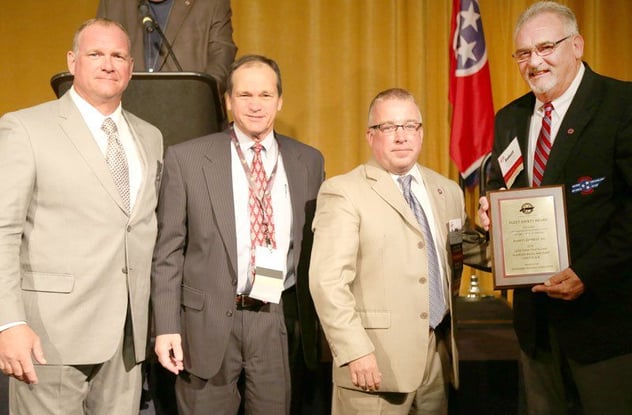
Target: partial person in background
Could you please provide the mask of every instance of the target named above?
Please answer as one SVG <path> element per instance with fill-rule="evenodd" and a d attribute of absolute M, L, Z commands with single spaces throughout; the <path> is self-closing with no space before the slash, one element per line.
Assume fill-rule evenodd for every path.
<path fill-rule="evenodd" d="M 149 32 L 145 28 L 139 6 L 145 5 L 152 18 L 160 27 L 171 45 L 182 70 L 206 73 L 212 76 L 218 83 L 220 93 L 225 90 L 226 77 L 237 52 L 232 36 L 231 9 L 230 0 L 100 0 L 96 16 L 104 17 L 120 22 L 129 32 L 132 45 L 132 55 L 136 62 L 136 70 L 153 72 L 162 71 L 178 71 L 178 67 L 165 46 L 157 30 Z"/>
<path fill-rule="evenodd" d="M 448 246 L 449 232 L 459 232 L 465 224 L 463 193 L 456 183 L 416 163 L 422 147 L 423 135 L 421 114 L 413 96 L 406 90 L 394 88 L 380 92 L 370 104 L 366 137 L 374 157 L 349 173 L 325 181 L 319 193 L 313 226 L 314 238 L 310 271 L 310 287 L 314 302 L 333 355 L 333 415 L 398 414 L 448 414 L 448 383 L 458 384 L 458 358 L 453 334 L 452 303 L 453 276 Z"/>
<path fill-rule="evenodd" d="M 97 16 L 106 17 L 121 23 L 130 34 L 132 55 L 135 59 L 137 71 L 159 72 L 179 72 L 178 64 L 185 71 L 200 72 L 208 74 L 216 80 L 220 101 L 225 88 L 226 77 L 237 52 L 232 36 L 233 32 L 231 20 L 232 14 L 229 0 L 99 0 Z M 147 392 L 153 399 L 155 409 L 159 415 L 173 415 L 177 413 L 173 388 L 176 379 L 164 371 L 157 362 L 150 344 L 149 355 L 145 370 L 149 388 L 143 395 L 144 400 L 148 399 Z M 178 63 L 169 55 L 168 50 L 158 30 L 148 31 L 143 23 L 143 13 L 148 14 L 161 29 L 171 46 Z M 222 101 L 220 105 L 224 115 L 225 109 Z"/>
<path fill-rule="evenodd" d="M 275 132 L 274 123 L 283 103 L 280 69 L 274 60 L 258 55 L 245 55 L 232 64 L 225 101 L 235 123 L 224 131 L 171 146 L 167 149 L 163 182 L 158 210 L 159 233 L 154 256 L 152 279 L 152 298 L 156 335 L 156 353 L 163 366 L 178 375 L 176 386 L 178 409 L 184 415 L 236 414 L 243 399 L 246 414 L 288 414 L 290 410 L 290 376 L 293 359 L 300 358 L 309 366 L 317 365 L 318 323 L 309 294 L 307 274 L 311 244 L 310 226 L 317 193 L 324 176 L 322 155 L 318 150 Z M 242 397 L 237 383 L 243 373 L 245 381 Z"/>
<path fill-rule="evenodd" d="M 155 211 L 161 174 L 162 136 L 156 128 L 122 109 L 121 98 L 132 75 L 133 62 L 128 35 L 119 24 L 105 19 L 92 19 L 81 25 L 75 34 L 72 51 L 67 54 L 68 69 L 74 76 L 72 88 L 58 100 L 4 115 L 0 120 L 0 292 L 0 370 L 11 377 L 9 396 L 11 413 L 16 415 L 103 414 L 138 415 L 141 389 L 141 362 L 145 357 L 147 339 L 151 260 L 157 231 Z"/>
<path fill-rule="evenodd" d="M 488 189 L 522 188 L 564 184 L 570 251 L 570 266 L 549 278 L 545 283 L 514 291 L 514 324 L 522 351 L 521 360 L 529 414 L 632 414 L 632 261 L 632 84 L 598 75 L 583 61 L 584 40 L 579 33 L 575 15 L 567 6 L 545 0 L 534 4 L 519 17 L 514 33 L 515 51 L 513 55 L 519 70 L 531 91 L 500 110 L 496 116 L 495 137 Z M 480 201 L 479 217 L 483 226 L 489 229 L 488 200 L 483 196 Z M 518 167 L 512 175 L 514 161 Z"/>

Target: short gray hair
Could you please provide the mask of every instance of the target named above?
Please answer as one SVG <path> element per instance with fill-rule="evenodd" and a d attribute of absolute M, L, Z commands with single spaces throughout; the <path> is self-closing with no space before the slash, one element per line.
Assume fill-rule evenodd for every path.
<path fill-rule="evenodd" d="M 110 19 L 106 18 L 96 17 L 98 18 L 92 18 L 82 23 L 75 32 L 73 39 L 73 43 L 72 48 L 74 54 L 78 54 L 79 43 L 79 39 L 84 30 L 89 27 L 94 25 L 109 26 L 115 26 L 125 33 L 129 53 L 131 54 L 131 42 L 127 30 L 119 23 Z"/>
<path fill-rule="evenodd" d="M 414 97 L 408 90 L 401 88 L 392 88 L 381 91 L 377 94 L 373 99 L 370 104 L 368 112 L 368 126 L 370 126 L 374 123 L 372 119 L 372 113 L 374 108 L 377 103 L 386 100 L 390 99 L 403 100 L 410 100 L 419 108 Z M 421 113 L 419 110 L 419 117 L 421 122 Z"/>
<path fill-rule="evenodd" d="M 514 40 L 516 39 L 517 35 L 524 25 L 533 18 L 545 13 L 551 13 L 559 17 L 565 28 L 566 36 L 578 35 L 579 31 L 577 21 L 574 13 L 570 8 L 554 1 L 546 1 L 540 1 L 532 5 L 521 14 L 517 21 L 514 31 Z"/>

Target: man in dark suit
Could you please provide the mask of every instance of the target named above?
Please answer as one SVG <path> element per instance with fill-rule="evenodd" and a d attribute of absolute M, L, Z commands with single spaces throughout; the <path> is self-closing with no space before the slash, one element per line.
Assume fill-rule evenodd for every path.
<path fill-rule="evenodd" d="M 155 350 L 162 365 L 179 376 L 176 382 L 178 409 L 182 414 L 237 413 L 241 398 L 237 382 L 243 371 L 246 413 L 273 414 L 289 413 L 290 393 L 290 363 L 297 363 L 287 351 L 294 349 L 310 368 L 317 365 L 318 324 L 309 294 L 307 276 L 311 222 L 317 193 L 324 176 L 322 155 L 316 149 L 274 132 L 275 116 L 282 106 L 280 70 L 273 60 L 257 55 L 247 55 L 235 62 L 228 79 L 226 103 L 235 123 L 225 131 L 172 146 L 166 152 L 164 178 L 158 210 L 159 232 L 154 258 L 152 296 L 157 337 Z M 262 184 L 256 179 L 265 176 Z"/>
<path fill-rule="evenodd" d="M 222 92 L 227 75 L 237 50 L 232 38 L 231 9 L 230 0 L 100 0 L 96 16 L 106 17 L 119 22 L 126 28 L 130 35 L 132 55 L 137 63 L 137 70 L 153 71 L 179 71 L 157 31 L 147 32 L 143 23 L 143 18 L 139 12 L 139 4 L 144 3 L 147 7 L 148 12 L 159 25 L 172 47 L 175 55 L 183 70 L 207 73 L 217 80 Z"/>
<path fill-rule="evenodd" d="M 501 109 L 496 116 L 494 145 L 489 185 L 491 189 L 554 185 L 564 185 L 570 249 L 570 266 L 530 289 L 516 289 L 514 295 L 515 327 L 522 351 L 522 364 L 528 409 L 531 414 L 561 414 L 582 411 L 586 414 L 632 414 L 632 395 L 629 384 L 632 374 L 632 193 L 632 84 L 604 77 L 593 72 L 582 60 L 584 41 L 578 30 L 574 14 L 566 7 L 553 2 L 539 2 L 530 7 L 519 18 L 515 32 L 515 59 L 522 74 L 532 91 Z M 483 225 L 489 226 L 487 198 L 482 197 L 479 215 Z M 512 171 L 511 154 L 516 155 L 518 169 Z"/>

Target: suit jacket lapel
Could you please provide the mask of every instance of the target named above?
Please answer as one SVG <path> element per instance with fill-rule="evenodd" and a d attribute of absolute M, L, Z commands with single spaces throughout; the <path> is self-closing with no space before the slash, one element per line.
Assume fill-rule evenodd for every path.
<path fill-rule="evenodd" d="M 87 166 L 96 176 L 103 186 L 105 190 L 121 209 L 126 212 L 122 199 L 119 194 L 103 154 L 100 150 L 79 111 L 72 100 L 69 93 L 67 93 L 59 99 L 60 107 L 60 125 L 81 156 L 85 161 Z"/>
<path fill-rule="evenodd" d="M 133 217 L 138 210 L 135 205 L 142 200 L 145 192 L 151 188 L 146 185 L 156 178 L 153 175 L 154 173 L 148 164 L 146 142 L 139 133 L 130 119 L 127 112 L 123 109 L 123 115 L 128 125 L 136 146 L 141 168 L 141 181 L 139 185 L 138 193 L 136 196 L 136 203 L 130 214 Z"/>
<path fill-rule="evenodd" d="M 563 182 L 563 169 L 572 153 L 572 150 L 581 138 L 582 132 L 591 119 L 601 103 L 602 97 L 602 92 L 595 84 L 595 78 L 594 73 L 586 64 L 586 69 L 581 83 L 561 124 L 555 139 L 544 174 L 542 184 L 556 183 Z"/>
<path fill-rule="evenodd" d="M 403 218 L 407 222 L 418 232 L 421 234 L 421 230 L 412 210 L 410 208 L 404 198 L 401 190 L 393 180 L 390 174 L 377 164 L 376 160 L 372 159 L 365 165 L 365 173 L 368 181 L 372 183 L 372 188 L 382 199 L 396 210 Z"/>
<path fill-rule="evenodd" d="M 129 36 L 132 47 L 131 51 L 131 56 L 141 57 L 139 61 L 134 61 L 134 70 L 140 72 L 147 70 L 145 59 L 145 51 L 144 47 L 145 43 L 145 29 L 138 11 L 138 1 L 126 1 L 125 3 L 127 10 L 127 14 L 133 16 L 138 16 L 136 20 L 136 25 L 129 28 Z"/>
<path fill-rule="evenodd" d="M 505 144 L 507 147 L 516 136 L 517 138 L 520 149 L 523 159 L 523 171 L 519 173 L 512 187 L 526 187 L 530 186 L 528 172 L 529 137 L 529 133 L 532 113 L 535 103 L 535 95 L 526 96 L 526 99 L 522 101 L 516 111 L 515 120 L 517 121 L 506 138 L 506 142 Z"/>
<path fill-rule="evenodd" d="M 236 274 L 237 270 L 237 248 L 234 200 L 232 188 L 231 157 L 231 137 L 226 133 L 220 136 L 214 136 L 212 140 L 207 140 L 208 146 L 206 153 L 207 162 L 203 166 L 203 172 L 210 201 L 210 207 L 214 212 L 213 216 L 217 219 L 217 226 L 228 254 L 230 263 Z"/>
<path fill-rule="evenodd" d="M 292 218 L 293 246 L 294 264 L 298 266 L 298 260 L 300 257 L 303 231 L 301 222 L 296 219 L 305 216 L 305 204 L 307 200 L 307 172 L 304 165 L 301 160 L 301 153 L 296 151 L 294 144 L 285 137 L 275 134 L 278 144 L 290 191 L 293 220 Z"/>
<path fill-rule="evenodd" d="M 446 204 L 446 189 L 441 185 L 431 178 L 433 176 L 428 175 L 425 169 L 420 166 L 419 167 L 420 172 L 423 179 L 426 190 L 431 206 L 435 224 L 435 229 L 438 233 L 440 240 L 436 241 L 439 247 L 447 246 L 447 238 L 448 228 L 447 223 L 449 219 L 457 219 L 447 217 L 445 208 Z M 449 271 L 449 262 L 445 262 L 446 268 Z M 441 256 L 444 258 L 447 260 L 447 256 Z"/>
<path fill-rule="evenodd" d="M 195 0 L 190 0 L 186 1 L 180 0 L 174 0 L 170 14 L 167 22 L 167 26 L 165 32 L 165 36 L 173 47 L 184 21 L 191 10 Z M 162 48 L 165 52 L 162 56 L 162 60 L 159 66 L 161 69 L 166 62 L 170 58 L 166 47 L 163 43 Z"/>

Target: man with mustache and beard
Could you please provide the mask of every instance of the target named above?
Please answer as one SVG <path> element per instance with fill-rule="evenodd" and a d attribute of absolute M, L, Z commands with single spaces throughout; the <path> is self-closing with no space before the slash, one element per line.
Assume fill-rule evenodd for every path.
<path fill-rule="evenodd" d="M 632 94 L 632 84 L 595 74 L 582 60 L 584 40 L 579 33 L 576 18 L 568 7 L 544 0 L 533 5 L 520 16 L 514 34 L 516 50 L 513 56 L 531 91 L 500 110 L 496 116 L 489 189 L 564 185 L 570 252 L 570 267 L 552 276 L 542 284 L 514 290 L 514 323 L 522 351 L 521 360 L 529 414 L 615 414 L 632 413 L 632 396 L 628 382 L 632 375 L 632 251 Z M 521 152 L 523 163 L 518 162 L 518 174 L 513 174 L 499 162 L 512 148 Z M 489 228 L 488 199 L 481 197 L 479 216 L 484 227 Z"/>

